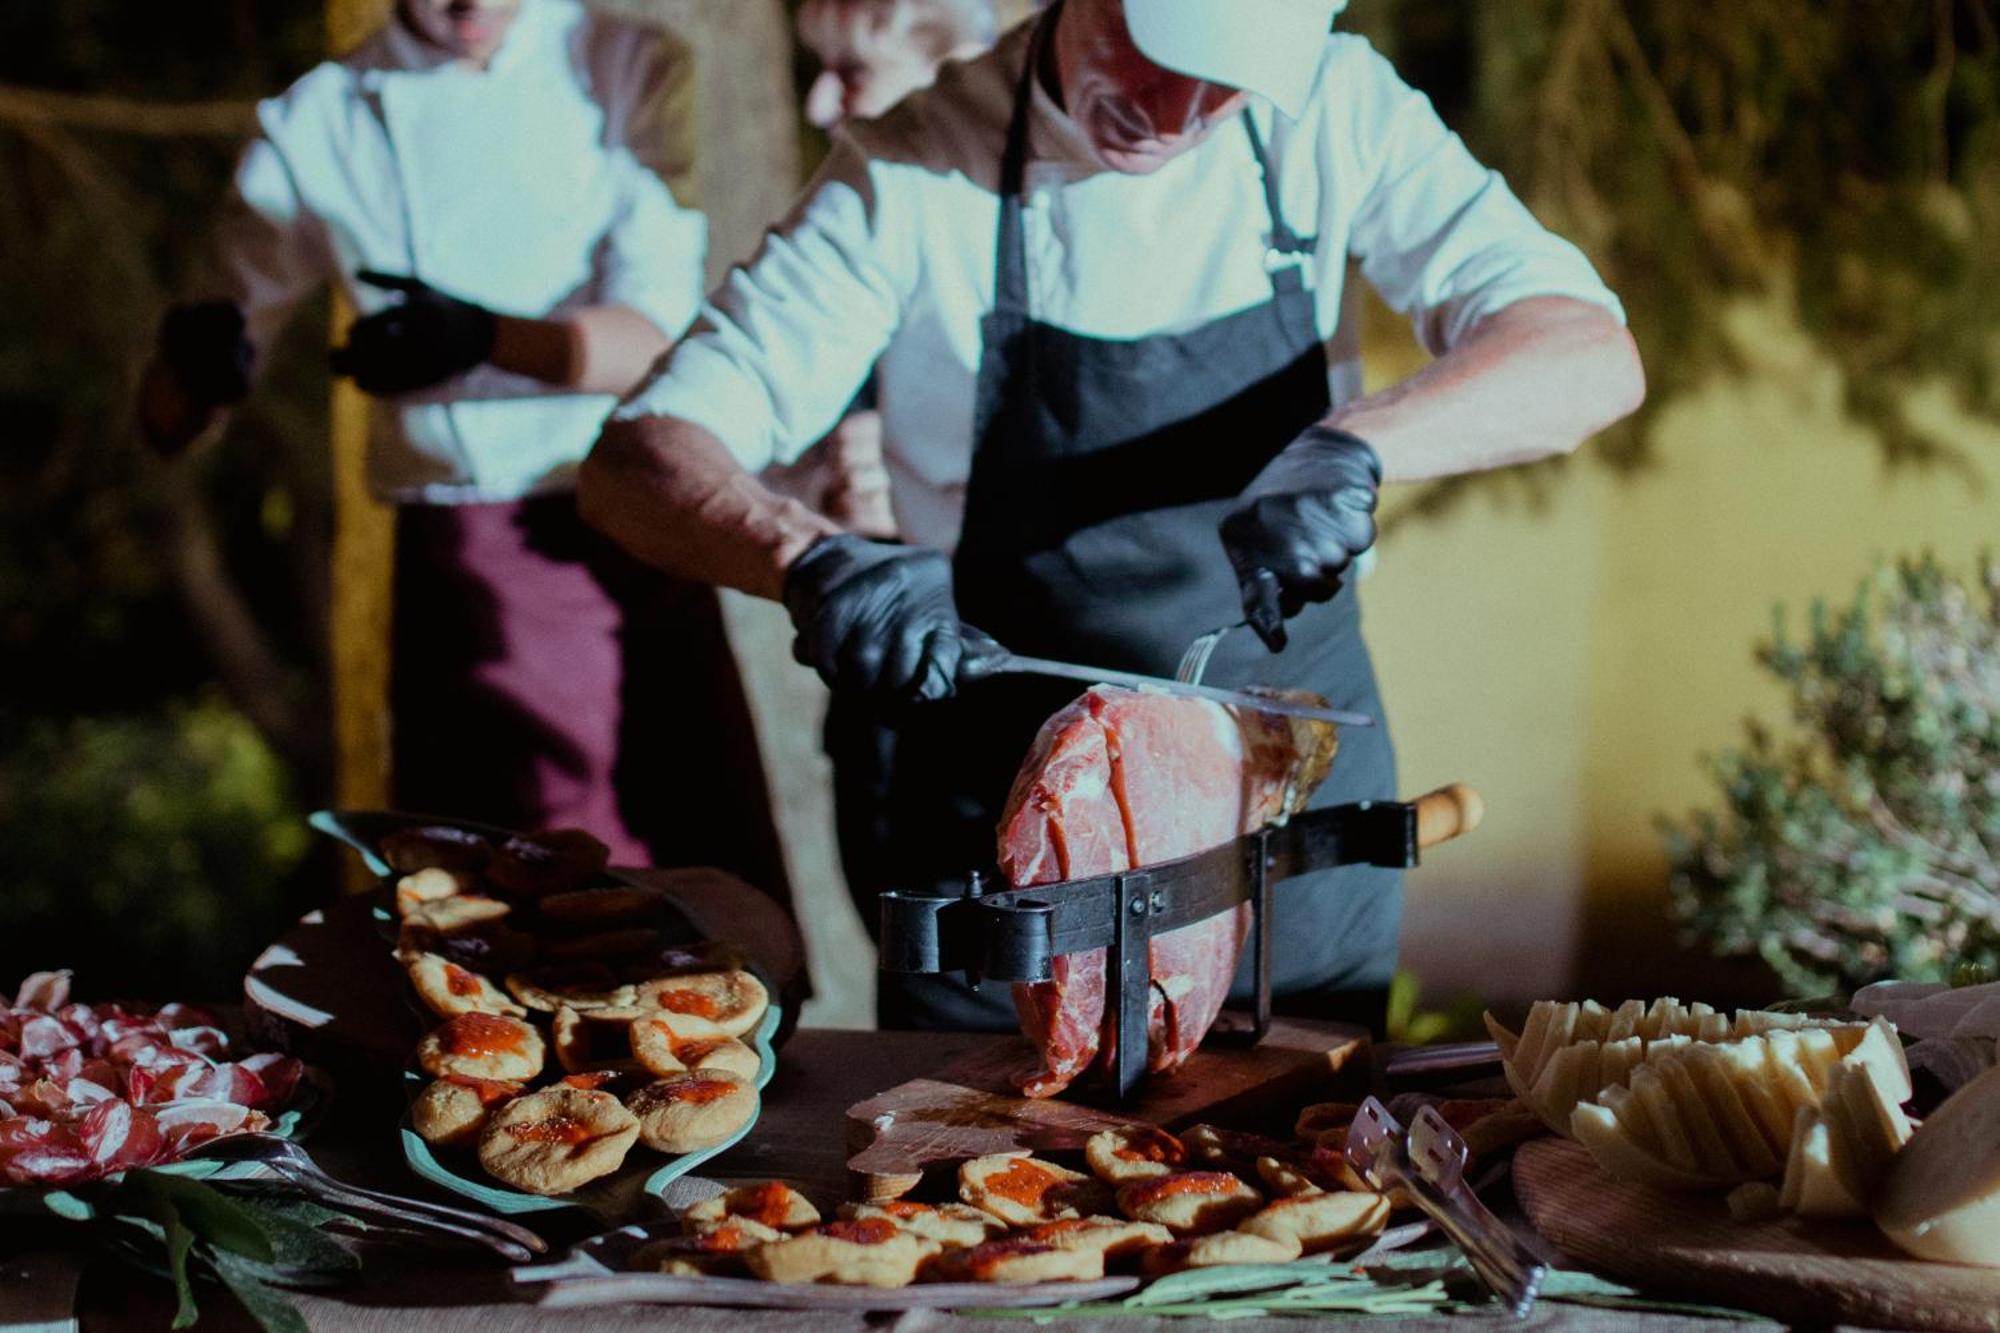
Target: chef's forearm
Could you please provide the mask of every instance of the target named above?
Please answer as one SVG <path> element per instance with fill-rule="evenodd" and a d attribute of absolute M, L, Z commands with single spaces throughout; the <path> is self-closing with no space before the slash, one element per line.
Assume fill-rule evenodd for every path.
<path fill-rule="evenodd" d="M 839 532 L 839 526 L 796 501 L 777 496 L 745 471 L 712 433 L 690 422 L 670 416 L 609 421 L 580 471 L 578 497 L 582 516 L 643 562 L 675 574 L 774 599 L 781 594 L 785 568 L 819 538 Z"/>
<path fill-rule="evenodd" d="M 1544 297 L 1516 302 L 1488 317 L 1454 348 L 1417 373 L 1387 389 L 1336 409 L 1325 422 L 1371 442 L 1383 460 L 1386 481 L 1413 481 L 1528 462 L 1572 450 L 1590 436 L 1636 410 L 1645 395 L 1644 375 L 1630 333 L 1610 314 L 1598 306 L 1568 298 Z"/>
<path fill-rule="evenodd" d="M 627 306 L 609 305 L 584 308 L 550 320 L 497 316 L 491 364 L 558 387 L 582 392 L 622 394 L 639 381 L 672 342 L 649 318 Z"/>

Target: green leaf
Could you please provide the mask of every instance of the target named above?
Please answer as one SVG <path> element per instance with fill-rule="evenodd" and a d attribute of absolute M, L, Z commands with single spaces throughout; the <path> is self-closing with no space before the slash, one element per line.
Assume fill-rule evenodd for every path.
<path fill-rule="evenodd" d="M 169 1275 L 175 1287 L 177 1306 L 170 1328 L 177 1330 L 191 1327 L 199 1316 L 188 1271 L 188 1259 L 195 1237 L 183 1220 L 173 1202 L 162 1193 L 150 1187 L 151 1182 L 142 1176 L 135 1184 L 134 1196 L 142 1201 L 151 1219 L 160 1227 L 165 1247 Z"/>
<path fill-rule="evenodd" d="M 276 1260 L 276 1254 L 272 1239 L 258 1215 L 211 1186 L 180 1176 L 151 1171 L 133 1172 L 128 1176 L 172 1202 L 184 1221 L 202 1241 L 219 1251 L 228 1251 L 268 1265 Z"/>
<path fill-rule="evenodd" d="M 1289 1264 L 1271 1264 L 1192 1269 L 1160 1278 L 1148 1287 L 1126 1298 L 1124 1304 L 1134 1306 L 1181 1302 L 1221 1294 L 1247 1292 L 1290 1285 L 1317 1277 L 1323 1278 L 1332 1271 L 1325 1265 L 1311 1265 L 1317 1273 L 1302 1273 L 1300 1267 Z"/>
<path fill-rule="evenodd" d="M 251 1316 L 266 1333 L 310 1333 L 301 1313 L 279 1292 L 267 1285 L 257 1266 L 228 1251 L 211 1251 L 204 1256 L 216 1274 Z"/>
<path fill-rule="evenodd" d="M 270 1243 L 272 1257 L 266 1268 L 269 1276 L 292 1285 L 330 1285 L 349 1280 L 360 1272 L 360 1261 L 352 1250 L 323 1229 L 332 1222 L 352 1223 L 346 1215 L 310 1202 L 260 1193 L 231 1196 L 237 1207 L 256 1224 Z"/>

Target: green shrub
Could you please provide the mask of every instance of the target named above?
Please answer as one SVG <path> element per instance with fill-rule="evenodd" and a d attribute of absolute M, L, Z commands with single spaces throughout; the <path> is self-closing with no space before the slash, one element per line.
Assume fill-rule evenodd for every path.
<path fill-rule="evenodd" d="M 1812 994 L 1886 977 L 1949 981 L 1957 971 L 2000 967 L 2000 565 L 1987 558 L 1974 585 L 1955 577 L 1928 556 L 1873 575 L 1843 611 L 1815 603 L 1805 644 L 1789 641 L 1780 609 L 1773 639 L 1758 649 L 1758 661 L 1788 686 L 1800 737 L 1782 742 L 1752 723 L 1746 746 L 1711 761 L 1723 805 L 1666 828 L 1676 914 L 1694 940 L 1722 955 L 1759 955 L 1793 994 Z"/>
<path fill-rule="evenodd" d="M 100 998 L 136 994 L 230 997 L 246 963 L 291 914 L 292 878 L 306 854 L 308 837 L 281 764 L 250 725 L 222 701 L 207 699 L 170 704 L 162 713 L 32 720 L 0 762 L 0 986 L 35 967 L 76 966 L 81 993 Z"/>

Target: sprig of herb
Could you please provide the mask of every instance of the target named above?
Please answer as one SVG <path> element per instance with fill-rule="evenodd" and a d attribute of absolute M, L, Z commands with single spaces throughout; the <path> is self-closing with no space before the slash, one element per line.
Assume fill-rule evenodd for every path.
<path fill-rule="evenodd" d="M 205 1270 L 225 1286 L 266 1333 L 306 1333 L 305 1320 L 278 1288 L 327 1287 L 349 1282 L 359 1274 L 356 1254 L 325 1230 L 332 1223 L 360 1226 L 354 1218 L 312 1203 L 274 1194 L 227 1192 L 173 1171 L 130 1170 L 106 1188 L 49 1192 L 40 1203 L 61 1218 L 94 1224 L 112 1246 L 160 1257 L 178 1298 L 172 1329 L 187 1329 L 199 1318 L 193 1276 Z"/>
<path fill-rule="evenodd" d="M 1202 1317 L 1220 1320 L 1279 1315 L 1309 1316 L 1388 1317 L 1492 1312 L 1491 1301 L 1465 1262 L 1455 1255 L 1432 1250 L 1384 1255 L 1361 1266 L 1315 1262 L 1196 1269 L 1162 1278 L 1118 1301 L 1074 1302 L 1054 1307 L 963 1312 L 981 1318 L 1023 1320 L 1038 1324 L 1075 1319 Z M 1540 1300 L 1602 1308 L 1746 1319 L 1741 1311 L 1689 1302 L 1657 1299 L 1586 1273 L 1552 1269 L 1544 1279 Z"/>

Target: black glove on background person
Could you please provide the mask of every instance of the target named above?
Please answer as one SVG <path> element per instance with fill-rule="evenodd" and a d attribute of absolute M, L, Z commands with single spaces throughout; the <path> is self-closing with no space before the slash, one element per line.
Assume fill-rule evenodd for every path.
<path fill-rule="evenodd" d="M 1278 453 L 1245 490 L 1242 505 L 1223 519 L 1218 530 L 1239 582 L 1246 621 L 1273 652 L 1282 651 L 1288 639 L 1283 623 L 1309 603 L 1329 601 L 1340 589 L 1342 571 L 1376 540 L 1374 514 L 1382 472 L 1381 460 L 1369 443 L 1347 432 L 1315 425 Z"/>
<path fill-rule="evenodd" d="M 373 395 L 392 395 L 425 389 L 487 361 L 493 351 L 497 318 L 483 307 L 439 292 L 420 279 L 361 270 L 356 279 L 371 286 L 404 294 L 404 301 L 357 320 L 349 327 L 346 344 L 330 354 L 333 373 L 351 377 L 359 388 Z"/>
<path fill-rule="evenodd" d="M 227 301 L 212 301 L 174 306 L 163 317 L 158 338 L 159 359 L 172 373 L 181 391 L 203 408 L 221 406 L 240 402 L 248 394 L 254 351 L 247 337 L 244 315 L 236 305 Z"/>
<path fill-rule="evenodd" d="M 786 572 L 782 596 L 797 632 L 793 652 L 798 662 L 815 668 L 832 689 L 866 694 L 883 703 L 936 701 L 954 694 L 962 647 L 949 558 L 934 550 L 873 541 L 850 533 L 823 537 L 795 560 Z"/>

